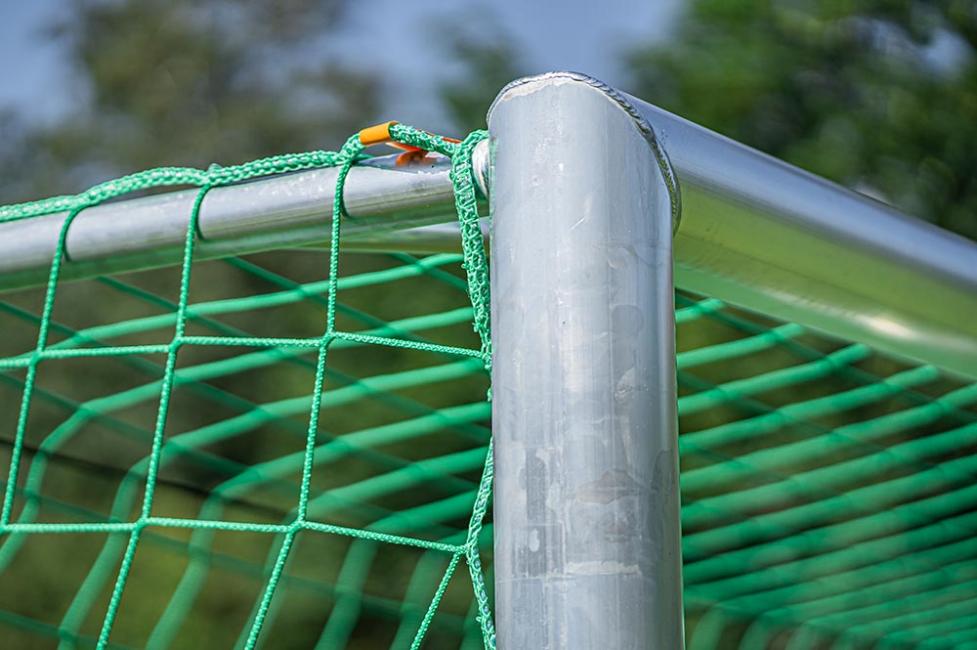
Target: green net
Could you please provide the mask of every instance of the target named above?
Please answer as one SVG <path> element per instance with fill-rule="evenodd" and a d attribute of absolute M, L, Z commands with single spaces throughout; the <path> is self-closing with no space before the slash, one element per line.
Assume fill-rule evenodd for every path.
<path fill-rule="evenodd" d="M 8 388 L 19 395 L 2 510 L 0 560 L 8 597 L 1 620 L 22 633 L 13 644 L 24 647 L 39 633 L 65 645 L 161 647 L 213 646 L 255 647 L 264 633 L 276 647 L 353 647 L 353 637 L 375 637 L 401 647 L 420 646 L 463 558 L 473 579 L 462 610 L 438 625 L 491 647 L 495 642 L 478 552 L 491 481 L 486 372 L 488 365 L 487 276 L 470 165 L 472 148 L 485 134 L 477 132 L 458 144 L 397 124 L 390 132 L 396 140 L 450 156 L 465 255 L 362 260 L 341 275 L 342 187 L 350 167 L 364 157 L 356 135 L 340 151 L 278 157 L 230 168 L 153 170 L 104 184 L 80 195 L 14 206 L 0 212 L 3 221 L 67 211 L 39 315 L 12 298 L 2 312 L 37 332 L 34 350 L 0 360 Z M 215 297 L 221 287 L 242 285 L 193 262 L 199 209 L 209 189 L 261 176 L 323 166 L 339 167 L 330 245 L 319 264 L 304 264 L 319 280 L 299 283 L 269 262 L 228 258 L 223 264 L 272 290 L 242 297 Z M 189 218 L 182 270 L 172 300 L 134 278 L 101 278 L 99 287 L 117 295 L 105 298 L 114 322 L 76 326 L 78 304 L 58 282 L 68 227 L 81 210 L 117 196 L 150 188 L 187 184 L 200 187 Z M 51 621 L 21 604 L 42 560 L 68 551 L 79 556 L 73 594 L 59 566 L 40 584 L 65 602 L 44 604 Z M 388 301 L 425 289 L 424 313 L 394 316 L 396 305 L 381 306 L 381 286 Z M 153 313 L 125 319 L 117 303 L 121 296 Z M 208 598 L 211 631 L 187 622 Z M 295 616 L 318 618 L 316 639 L 279 630 L 314 627 Z M 209 597 L 204 593 L 215 571 L 228 573 Z M 197 485 L 196 498 L 164 494 L 185 489 Z M 441 285 L 441 289 L 413 286 L 420 276 Z M 65 323 L 54 305 L 63 303 L 72 310 Z M 64 540 L 50 545 L 43 534 L 56 534 Z M 115 487 L 110 504 L 98 501 Z M 96 299 L 89 286 L 83 301 Z M 164 582 L 171 594 L 159 598 Z"/>
<path fill-rule="evenodd" d="M 693 650 L 721 647 L 762 648 L 962 648 L 977 640 L 977 482 L 977 385 L 947 376 L 935 368 L 888 359 L 863 345 L 839 341 L 702 298 L 679 296 L 678 372 L 685 601 Z"/>
<path fill-rule="evenodd" d="M 284 156 L 237 167 L 158 170 L 114 181 L 79 195 L 0 209 L 0 221 L 69 211 L 46 291 L 16 291 L 0 295 L 0 418 L 2 453 L 9 457 L 0 527 L 0 635 L 6 647 L 233 647 L 318 648 L 491 647 L 491 521 L 485 520 L 492 472 L 490 447 L 488 281 L 470 168 L 471 150 L 482 132 L 456 144 L 398 125 L 395 138 L 451 157 L 464 254 L 413 256 L 340 253 L 343 178 L 364 155 L 356 138 L 338 152 Z M 977 648 L 977 384 L 701 296 L 676 294 L 685 605 L 690 648 Z M 330 248 L 270 252 L 210 261 L 193 260 L 196 214 L 208 189 L 257 177 L 323 166 L 340 168 Z M 187 184 L 201 188 L 190 219 L 183 267 L 58 284 L 67 224 L 84 208 L 136 190 Z"/>

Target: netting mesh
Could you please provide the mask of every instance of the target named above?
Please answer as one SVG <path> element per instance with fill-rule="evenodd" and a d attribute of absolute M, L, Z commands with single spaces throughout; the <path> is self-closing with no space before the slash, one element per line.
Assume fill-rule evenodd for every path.
<path fill-rule="evenodd" d="M 491 523 L 483 525 L 491 477 L 487 276 L 468 164 L 478 134 L 457 145 L 399 126 L 398 138 L 451 156 L 466 254 L 433 256 L 339 254 L 342 218 L 335 219 L 329 249 L 276 252 L 205 262 L 193 260 L 195 214 L 208 188 L 262 175 L 316 166 L 350 166 L 363 156 L 355 139 L 340 152 L 287 157 L 236 168 L 159 171 L 113 182 L 86 194 L 0 210 L 0 220 L 81 209 L 135 189 L 185 183 L 200 186 L 182 267 L 59 284 L 57 255 L 47 289 L 0 295 L 0 425 L 9 462 L 0 527 L 0 630 L 5 647 L 214 647 L 337 648 L 490 647 Z M 965 648 L 977 643 L 977 385 L 716 301 L 681 292 L 676 295 L 685 602 L 691 648 Z"/>
<path fill-rule="evenodd" d="M 760 648 L 959 648 L 977 639 L 977 483 L 977 385 L 943 375 L 937 368 L 909 364 L 879 355 L 864 345 L 842 342 L 705 299 L 679 296 L 679 407 L 685 596 L 693 649 L 723 647 Z"/>
<path fill-rule="evenodd" d="M 340 274 L 342 190 L 348 169 L 362 158 L 363 145 L 354 135 L 339 152 L 282 157 L 230 168 L 152 171 L 109 183 L 83 194 L 16 206 L 0 213 L 7 220 L 67 211 L 39 314 L 12 301 L 2 311 L 38 331 L 34 350 L 2 359 L 0 365 L 19 399 L 0 523 L 0 561 L 7 585 L 28 585 L 39 561 L 24 557 L 45 549 L 45 534 L 56 535 L 76 553 L 90 552 L 73 593 L 59 588 L 61 619 L 45 621 L 18 609 L 19 589 L 12 593 L 5 621 L 20 629 L 47 634 L 67 645 L 200 646 L 202 632 L 187 624 L 218 568 L 233 575 L 218 582 L 211 617 L 225 636 L 207 642 L 251 648 L 296 614 L 329 611 L 316 639 L 288 633 L 276 635 L 275 646 L 344 648 L 364 626 L 367 638 L 392 634 L 395 646 L 420 646 L 462 558 L 470 568 L 469 608 L 455 615 L 454 630 L 493 646 L 491 619 L 478 555 L 491 478 L 486 372 L 489 356 L 485 263 L 470 167 L 471 148 L 485 135 L 477 132 L 458 145 L 400 125 L 392 133 L 398 140 L 451 156 L 465 254 L 414 259 L 404 254 L 353 274 Z M 67 231 L 79 211 L 128 192 L 175 184 L 201 187 L 189 215 L 183 266 L 171 301 L 127 278 L 102 278 L 100 287 L 158 313 L 85 327 L 68 325 L 55 316 Z M 274 290 L 247 296 L 207 299 L 225 277 L 199 269 L 193 257 L 200 206 L 210 188 L 254 177 L 316 166 L 338 166 L 330 247 L 316 269 L 320 281 L 300 283 L 255 260 L 229 259 L 223 264 Z M 420 275 L 444 286 L 426 294 L 423 313 L 381 316 L 356 306 L 382 286 L 401 306 Z M 206 485 L 193 499 L 165 497 L 165 489 L 188 481 Z M 92 509 L 111 480 L 104 456 L 118 461 L 112 502 Z M 234 626 L 223 620 L 235 602 L 250 603 Z M 158 558 L 163 549 L 183 555 L 182 569 Z M 43 404 L 70 414 L 57 423 L 37 408 Z M 395 626 L 370 624 L 369 616 L 395 619 Z M 439 299 L 454 303 L 451 308 L 430 312 Z M 103 395 L 64 395 L 80 387 Z M 314 598 L 329 599 L 329 607 L 313 608 Z M 157 595 L 179 575 L 166 598 Z M 390 579 L 393 569 L 410 579 Z M 28 435 L 45 420 L 40 436 Z M 378 544 L 399 549 L 379 553 Z M 52 479 L 58 468 L 68 477 Z"/>

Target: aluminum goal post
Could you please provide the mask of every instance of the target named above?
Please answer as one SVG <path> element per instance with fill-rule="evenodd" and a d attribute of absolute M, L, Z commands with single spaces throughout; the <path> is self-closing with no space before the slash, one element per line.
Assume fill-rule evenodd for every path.
<path fill-rule="evenodd" d="M 684 288 L 971 378 L 977 378 L 977 245 L 727 139 L 583 75 L 556 72 L 516 81 L 503 89 L 488 114 L 491 139 L 476 151 L 475 174 L 492 204 L 493 427 L 495 442 L 495 573 L 498 638 L 500 648 L 680 648 L 683 636 L 676 408 L 673 290 Z M 458 246 L 447 161 L 436 159 L 406 169 L 381 158 L 353 168 L 345 184 L 346 245 L 367 250 L 430 251 Z M 313 170 L 212 190 L 200 207 L 198 258 L 294 246 L 320 245 L 326 241 L 336 170 Z M 67 233 L 64 279 L 178 263 L 194 192 L 175 192 L 95 207 L 80 214 Z M 0 290 L 42 284 L 46 278 L 64 214 L 0 224 Z"/>
<path fill-rule="evenodd" d="M 554 73 L 516 81 L 503 90 L 488 113 L 492 144 L 493 433 L 496 441 L 495 522 L 496 613 L 501 648 L 681 648 L 683 642 L 673 300 L 675 286 L 977 378 L 977 245 L 737 143 L 578 73 Z"/>

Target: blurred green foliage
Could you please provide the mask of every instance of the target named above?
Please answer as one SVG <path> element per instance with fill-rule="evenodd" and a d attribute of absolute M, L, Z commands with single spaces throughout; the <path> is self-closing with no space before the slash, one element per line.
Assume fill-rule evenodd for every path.
<path fill-rule="evenodd" d="M 977 239 L 977 13 L 969 0 L 936 3 L 889 0 L 698 0 L 688 3 L 667 42 L 633 48 L 625 57 L 628 91 L 732 137 Z M 232 163 L 281 152 L 338 147 L 347 136 L 378 118 L 383 80 L 320 55 L 320 44 L 335 34 L 347 5 L 340 1 L 293 0 L 238 2 L 231 0 L 72 0 L 50 34 L 65 46 L 83 97 L 59 124 L 37 127 L 10 111 L 0 117 L 0 200 L 11 201 L 76 191 L 107 178 L 150 166 Z M 498 29 L 488 37 L 462 31 L 444 44 L 456 73 L 439 85 L 441 107 L 461 131 L 484 126 L 484 114 L 496 92 L 525 69 L 516 46 Z M 429 291 L 413 285 L 399 294 L 365 290 L 352 298 L 357 308 L 382 320 L 462 306 L 458 288 Z M 71 566 L 71 581 L 49 556 L 67 551 L 39 546 L 15 566 L 14 582 L 37 580 L 44 588 L 28 600 L 39 616 L 54 602 L 70 598 L 87 569 Z M 143 315 L 140 308 L 78 286 L 59 295 L 56 317 L 79 328 Z M 181 516 L 194 517 L 206 490 L 222 477 L 197 465 L 175 463 L 162 476 L 173 483 L 160 493 L 167 509 Z M 194 277 L 192 301 L 272 291 L 273 284 L 219 263 L 208 263 Z M 208 450 L 243 466 L 298 448 L 303 422 L 288 426 L 299 438 L 275 439 L 282 426 L 259 430 L 245 446 L 233 440 Z M 203 599 L 192 634 L 204 635 L 207 620 L 242 616 L 253 603 L 258 577 L 245 590 L 227 578 Z M 112 474 L 93 486 L 90 472 L 62 468 L 59 479 L 45 486 L 93 509 L 107 509 L 119 482 Z M 236 395 L 295 394 L 304 389 L 308 371 L 287 367 L 284 372 L 223 379 L 213 385 Z M 353 376 L 395 372 L 418 362 L 410 353 L 379 356 L 369 350 L 335 358 L 336 366 Z M 306 252 L 259 259 L 268 268 L 299 282 L 322 278 L 327 270 L 324 253 Z M 312 337 L 322 322 L 322 306 L 308 304 L 258 323 L 232 323 L 271 334 L 287 327 Z M 280 638 L 306 648 L 323 626 L 324 597 L 295 606 L 300 613 Z M 141 380 L 129 374 L 91 373 L 83 383 L 60 377 L 53 385 L 63 392 L 111 393 Z M 395 558 L 380 564 L 368 587 L 378 594 L 402 588 L 404 569 L 417 560 Z M 109 456 L 122 467 L 145 449 L 93 443 L 91 437 L 71 452 L 92 460 Z M 145 291 L 172 299 L 176 276 L 173 269 L 127 279 Z M 346 544 L 322 542 L 295 574 L 327 564 L 335 575 Z M 253 504 L 233 504 L 234 517 L 276 517 L 288 499 L 271 495 Z M 183 409 L 173 424 L 179 432 L 229 415 L 200 405 Z M 447 404 L 479 398 L 485 387 L 477 382 L 458 383 L 440 394 Z M 5 346 L 17 352 L 33 347 L 34 329 L 4 326 Z M 322 486 L 340 484 L 375 468 L 350 463 L 322 478 Z M 225 542 L 257 564 L 263 562 L 267 540 Z M 329 420 L 329 434 L 362 428 L 361 416 L 344 410 Z M 0 422 L 8 432 L 20 397 L 9 387 L 0 400 Z M 716 331 L 685 332 L 679 348 L 694 349 L 718 340 Z M 390 265 L 371 255 L 343 262 L 346 274 Z M 151 562 L 171 578 L 184 568 L 184 558 L 173 553 Z M 48 430 L 67 416 L 54 408 L 39 412 L 36 430 Z M 159 607 L 130 612 L 121 624 L 146 627 Z M 444 333 L 444 342 L 472 346 L 473 334 L 466 329 Z M 463 616 L 469 593 L 462 588 L 445 603 Z M 94 554 L 102 540 L 67 543 L 77 553 Z M 750 375 L 756 368 L 726 366 L 719 375 Z M 36 313 L 36 297 L 24 296 L 12 300 Z M 358 647 L 381 646 L 361 628 Z M 155 412 L 151 403 L 134 416 L 150 422 Z M 423 455 L 419 449 L 402 449 L 396 455 Z M 22 648 L 34 637 L 26 635 L 15 642 Z M 442 439 L 440 450 L 458 444 Z M 349 525 L 364 523 L 350 514 Z"/>
<path fill-rule="evenodd" d="M 379 87 L 378 80 L 315 54 L 319 42 L 331 34 L 344 6 L 343 2 L 307 0 L 236 2 L 232 0 L 145 0 L 135 1 L 71 0 L 50 35 L 64 46 L 83 99 L 55 126 L 27 129 L 17 116 L 8 114 L 0 125 L 7 138 L 0 160 L 4 180 L 0 193 L 6 202 L 78 190 L 109 177 L 154 166 L 171 165 L 205 166 L 213 162 L 229 164 L 283 152 L 339 147 L 348 135 L 376 118 Z"/>
<path fill-rule="evenodd" d="M 498 27 L 487 33 L 474 33 L 472 29 L 453 34 L 447 46 L 452 61 L 459 66 L 460 72 L 456 78 L 442 82 L 440 86 L 440 100 L 453 123 L 465 132 L 487 128 L 486 114 L 491 103 L 498 93 L 506 84 L 523 75 L 523 65 L 515 45 Z M 481 32 L 484 24 L 478 23 Z"/>
<path fill-rule="evenodd" d="M 667 44 L 636 48 L 626 59 L 633 83 L 628 90 L 654 103 L 803 168 L 878 197 L 922 218 L 977 239 L 977 70 L 977 13 L 971 0 L 953 0 L 937 3 L 899 0 L 697 0 L 689 4 Z"/>

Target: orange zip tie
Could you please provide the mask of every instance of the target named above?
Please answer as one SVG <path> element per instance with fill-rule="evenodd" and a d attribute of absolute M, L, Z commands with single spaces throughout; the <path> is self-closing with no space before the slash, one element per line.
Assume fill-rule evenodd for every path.
<path fill-rule="evenodd" d="M 423 160 L 429 152 L 421 148 L 394 141 L 390 133 L 390 128 L 399 123 L 396 121 L 389 121 L 362 129 L 358 135 L 360 143 L 365 147 L 380 144 L 386 144 L 405 151 L 397 157 L 396 164 L 400 166 Z M 440 136 L 445 142 L 458 143 L 457 139 Z"/>

